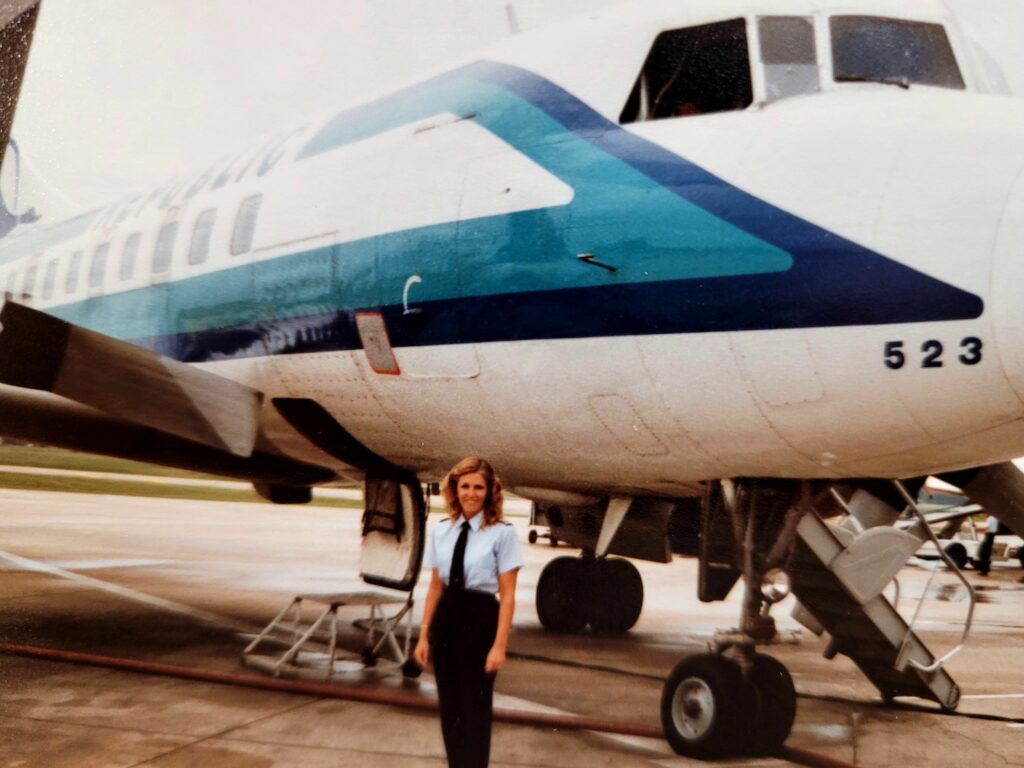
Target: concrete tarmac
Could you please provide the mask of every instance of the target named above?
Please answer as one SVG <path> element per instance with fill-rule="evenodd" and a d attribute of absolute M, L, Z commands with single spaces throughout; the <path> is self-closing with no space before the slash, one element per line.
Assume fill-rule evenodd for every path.
<path fill-rule="evenodd" d="M 358 576 L 359 513 L 353 510 L 0 490 L 0 641 L 144 660 L 238 674 L 245 635 L 268 622 L 296 594 L 365 590 Z M 437 717 L 426 712 L 0 655 L 0 767 L 123 767 L 446 766 Z M 806 632 L 800 644 L 769 649 L 791 670 L 799 696 L 797 718 L 787 745 L 866 767 L 1024 765 L 1024 586 L 1021 569 L 999 564 L 988 577 L 966 571 L 981 596 L 969 645 L 947 665 L 964 693 L 959 709 L 950 715 L 915 699 L 884 707 L 871 685 L 847 658 L 823 659 L 824 641 Z M 696 601 L 696 561 L 680 558 L 668 565 L 638 563 L 646 589 L 645 609 L 636 628 L 624 637 L 553 637 L 540 630 L 533 593 L 543 565 L 554 556 L 576 554 L 567 548 L 528 544 L 526 519 L 515 517 L 527 563 L 520 576 L 510 660 L 496 682 L 500 705 L 658 726 L 661 680 L 682 656 L 704 650 L 715 629 L 737 624 L 740 591 L 721 604 Z M 700 764 L 674 754 L 663 741 L 497 723 L 492 746 L 492 766 L 679 766 Z M 948 573 L 938 572 L 918 620 L 921 636 L 940 654 L 957 644 L 966 607 L 965 592 Z M 431 697 L 434 687 L 428 673 L 412 683 L 382 671 L 340 674 L 339 683 Z M 925 589 L 930 570 L 911 564 L 899 574 L 904 606 Z M 346 617 L 343 645 L 358 650 L 362 636 Z M 781 628 L 796 629 L 786 601 L 774 611 Z M 776 758 L 724 761 L 721 765 L 785 765 Z"/>

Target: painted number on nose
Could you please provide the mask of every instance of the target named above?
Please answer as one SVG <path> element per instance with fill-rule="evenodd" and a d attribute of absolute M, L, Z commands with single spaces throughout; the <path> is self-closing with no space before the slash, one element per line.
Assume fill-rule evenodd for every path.
<path fill-rule="evenodd" d="M 886 367 L 892 370 L 902 369 L 908 362 L 918 362 L 921 368 L 942 368 L 945 363 L 943 356 L 945 349 L 943 342 L 936 339 L 930 339 L 921 343 L 919 353 L 911 353 L 905 350 L 905 342 L 901 340 L 885 341 L 883 353 L 883 360 Z M 980 338 L 971 336 L 960 339 L 958 352 L 956 359 L 960 364 L 971 366 L 981 362 L 982 356 L 983 342 Z M 913 356 L 913 361 L 909 360 L 907 356 Z"/>

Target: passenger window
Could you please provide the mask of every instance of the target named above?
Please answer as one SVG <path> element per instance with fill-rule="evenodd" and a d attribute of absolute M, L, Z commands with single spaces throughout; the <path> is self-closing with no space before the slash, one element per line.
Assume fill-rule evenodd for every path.
<path fill-rule="evenodd" d="M 620 123 L 628 123 L 743 109 L 753 101 L 746 29 L 743 18 L 729 21 L 664 32 L 657 37 L 620 118 Z"/>
<path fill-rule="evenodd" d="M 160 275 L 167 273 L 170 268 L 174 244 L 179 225 L 179 221 L 169 221 L 160 228 L 157 238 L 152 260 L 152 275 Z"/>
<path fill-rule="evenodd" d="M 69 263 L 68 270 L 65 276 L 65 293 L 70 294 L 75 293 L 78 287 L 79 275 L 81 268 L 83 253 L 82 251 L 77 251 L 72 254 Z"/>
<path fill-rule="evenodd" d="M 122 253 L 119 271 L 119 276 L 121 280 L 130 280 L 134 275 L 141 238 L 141 233 L 132 233 L 126 240 Z"/>
<path fill-rule="evenodd" d="M 834 79 L 838 82 L 878 82 L 906 86 L 920 84 L 955 89 L 964 89 L 964 83 L 944 29 L 941 25 L 870 16 L 837 16 L 830 19 Z"/>
<path fill-rule="evenodd" d="M 50 299 L 53 295 L 56 277 L 58 263 L 57 259 L 52 259 L 47 264 L 44 275 L 42 291 L 42 299 Z"/>
<path fill-rule="evenodd" d="M 88 284 L 90 289 L 97 289 L 101 288 L 104 282 L 106 274 L 106 264 L 109 251 L 109 243 L 101 243 L 94 251 L 90 267 Z"/>
<path fill-rule="evenodd" d="M 251 250 L 256 223 L 263 195 L 254 195 L 244 199 L 241 203 L 236 217 L 232 233 L 230 250 L 233 255 L 243 254 Z"/>
<path fill-rule="evenodd" d="M 758 31 L 760 43 L 761 59 L 764 69 L 767 100 L 772 101 L 793 95 L 818 92 L 820 89 L 813 20 L 805 17 L 763 17 L 758 19 Z"/>
<path fill-rule="evenodd" d="M 193 266 L 205 262 L 208 257 L 212 233 L 216 218 L 216 209 L 209 209 L 200 213 L 196 220 L 193 231 L 188 254 L 188 263 Z"/>
<path fill-rule="evenodd" d="M 32 297 L 34 292 L 37 273 L 37 267 L 33 265 L 28 268 L 25 274 L 22 289 L 22 295 L 23 299 L 28 299 Z"/>

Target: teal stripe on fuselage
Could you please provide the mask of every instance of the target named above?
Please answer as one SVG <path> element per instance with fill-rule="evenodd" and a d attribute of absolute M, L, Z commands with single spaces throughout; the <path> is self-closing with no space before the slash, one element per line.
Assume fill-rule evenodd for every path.
<path fill-rule="evenodd" d="M 299 154 L 299 159 L 314 157 L 374 137 L 380 133 L 446 113 L 471 119 L 574 189 L 574 198 L 564 210 L 555 207 L 541 212 L 540 227 L 526 237 L 529 217 L 503 216 L 460 223 L 460 281 L 467 296 L 607 283 L 605 275 L 583 274 L 573 259 L 578 253 L 594 252 L 600 260 L 617 265 L 622 281 L 688 279 L 785 271 L 793 265 L 791 254 L 741 230 L 676 195 L 635 168 L 609 154 L 520 95 L 475 76 L 479 68 L 470 66 L 338 115 L 320 130 Z M 497 248 L 479 248 L 483 242 L 497 243 Z M 415 240 L 420 234 L 415 230 L 403 234 Z"/>

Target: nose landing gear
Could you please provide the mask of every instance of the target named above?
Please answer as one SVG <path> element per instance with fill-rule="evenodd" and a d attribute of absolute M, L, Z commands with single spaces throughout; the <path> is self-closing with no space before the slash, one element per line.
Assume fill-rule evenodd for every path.
<path fill-rule="evenodd" d="M 811 505 L 813 487 L 794 481 L 726 481 L 709 489 L 702 512 L 701 564 L 706 573 L 741 572 L 746 586 L 740 629 L 716 634 L 712 652 L 688 657 L 679 662 L 666 681 L 661 700 L 661 721 L 667 738 L 676 753 L 701 758 L 715 758 L 730 755 L 769 755 L 778 752 L 793 726 L 797 700 L 791 676 L 781 662 L 756 650 L 758 643 L 783 642 L 769 613 L 772 604 L 784 598 L 790 590 L 782 570 L 789 556 L 799 521 Z M 702 599 L 723 599 L 736 578 L 714 577 L 702 594 Z M 714 598 L 703 595 L 715 591 Z"/>
<path fill-rule="evenodd" d="M 776 754 L 788 736 L 795 718 L 796 696 L 791 676 L 783 665 L 771 656 L 754 652 L 751 644 L 740 652 L 738 661 L 717 652 L 689 656 L 678 663 L 666 680 L 661 701 L 661 719 L 666 738 L 678 754 L 707 759 L 737 754 L 766 755 Z"/>

